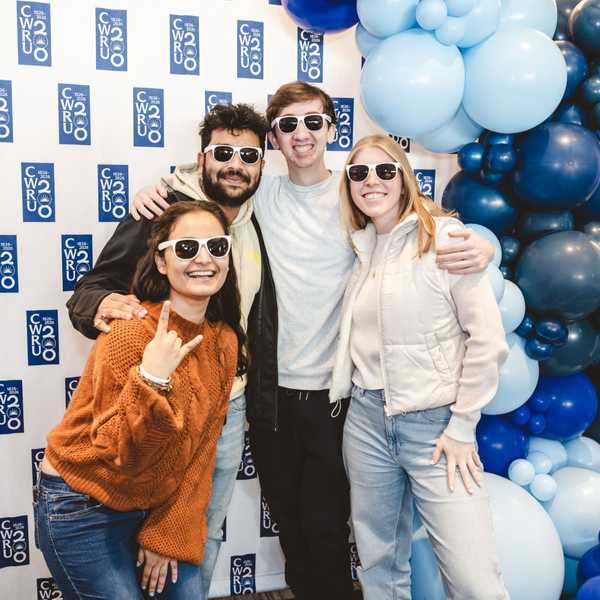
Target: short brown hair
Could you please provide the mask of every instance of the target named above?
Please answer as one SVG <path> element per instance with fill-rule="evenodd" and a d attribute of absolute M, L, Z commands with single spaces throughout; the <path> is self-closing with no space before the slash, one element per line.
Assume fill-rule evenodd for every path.
<path fill-rule="evenodd" d="M 323 107 L 323 112 L 331 117 L 331 124 L 335 125 L 336 119 L 334 103 L 331 97 L 319 88 L 305 82 L 299 81 L 294 81 L 281 86 L 272 97 L 267 108 L 266 113 L 269 129 L 271 129 L 271 124 L 274 119 L 279 116 L 285 107 L 295 103 L 309 101 L 315 99 L 321 100 Z"/>

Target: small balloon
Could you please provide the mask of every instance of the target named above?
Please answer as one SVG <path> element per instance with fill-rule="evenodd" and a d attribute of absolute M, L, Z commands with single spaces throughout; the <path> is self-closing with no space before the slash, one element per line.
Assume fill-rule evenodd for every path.
<path fill-rule="evenodd" d="M 553 464 L 551 459 L 548 455 L 543 452 L 537 451 L 530 451 L 527 456 L 527 460 L 531 463 L 534 468 L 535 474 L 549 474 L 552 470 Z"/>
<path fill-rule="evenodd" d="M 453 45 L 458 43 L 464 36 L 466 32 L 466 25 L 464 19 L 449 16 L 435 31 L 436 39 L 441 43 L 447 45 Z"/>
<path fill-rule="evenodd" d="M 521 324 L 525 315 L 526 306 L 523 295 L 518 286 L 511 281 L 505 281 L 505 289 L 499 305 L 503 326 L 506 334 L 511 333 Z"/>
<path fill-rule="evenodd" d="M 565 323 L 556 319 L 540 319 L 535 326 L 535 334 L 540 339 L 555 346 L 561 346 L 566 343 L 568 336 L 568 330 Z"/>
<path fill-rule="evenodd" d="M 525 345 L 525 350 L 528 356 L 534 360 L 539 361 L 545 360 L 551 356 L 553 352 L 553 346 L 539 339 L 534 337 L 535 338 L 528 339 Z"/>
<path fill-rule="evenodd" d="M 532 416 L 527 425 L 528 430 L 531 435 L 540 435 L 544 430 L 546 426 L 546 421 L 544 416 L 539 414 L 532 415 Z"/>
<path fill-rule="evenodd" d="M 531 417 L 531 412 L 526 404 L 525 404 L 515 409 L 510 415 L 510 421 L 516 425 L 521 426 L 526 425 Z"/>
<path fill-rule="evenodd" d="M 521 245 L 519 239 L 513 236 L 502 236 L 500 239 L 502 250 L 502 263 L 507 264 L 511 264 L 517 257 L 519 253 Z"/>
<path fill-rule="evenodd" d="M 468 173 L 478 173 L 482 166 L 483 157 L 485 148 L 482 144 L 475 142 L 471 142 L 462 147 L 458 154 L 458 163 L 461 169 Z"/>
<path fill-rule="evenodd" d="M 426 30 L 435 30 L 443 24 L 449 14 L 444 0 L 421 0 L 416 9 L 416 19 L 419 26 Z"/>
<path fill-rule="evenodd" d="M 445 0 L 448 8 L 448 14 L 454 17 L 460 17 L 464 16 L 472 10 L 476 4 L 476 0 Z"/>
<path fill-rule="evenodd" d="M 557 492 L 557 483 L 551 475 L 541 474 L 536 476 L 530 485 L 530 490 L 533 496 L 541 502 L 546 502 L 552 500 L 555 496 Z"/>
<path fill-rule="evenodd" d="M 510 465 L 508 471 L 508 476 L 511 481 L 521 486 L 529 485 L 535 479 L 535 470 L 532 464 L 528 461 L 524 459 L 515 459 Z"/>
<path fill-rule="evenodd" d="M 534 328 L 535 322 L 533 315 L 529 314 L 525 314 L 525 315 L 522 321 L 515 331 L 516 334 L 523 338 L 527 338 L 532 332 Z"/>
<path fill-rule="evenodd" d="M 528 458 L 534 452 L 540 452 L 546 455 L 552 462 L 552 468 L 550 473 L 554 473 L 557 470 L 567 465 L 568 458 L 567 453 L 562 443 L 555 440 L 551 440 L 539 437 L 530 437 L 529 450 Z"/>
<path fill-rule="evenodd" d="M 490 170 L 502 173 L 507 173 L 513 170 L 517 163 L 517 155 L 512 146 L 504 145 L 489 145 L 485 152 L 484 161 L 484 166 Z"/>

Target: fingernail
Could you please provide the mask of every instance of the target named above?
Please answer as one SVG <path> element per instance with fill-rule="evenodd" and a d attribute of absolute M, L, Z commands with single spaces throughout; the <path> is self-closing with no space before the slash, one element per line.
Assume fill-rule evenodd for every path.
<path fill-rule="evenodd" d="M 136 567 L 139 567 L 142 563 L 138 561 L 137 563 L 136 561 Z"/>
<path fill-rule="evenodd" d="M 147 313 L 147 310 L 145 309 L 140 309 L 138 315 L 139 313 L 140 317 L 144 317 Z"/>

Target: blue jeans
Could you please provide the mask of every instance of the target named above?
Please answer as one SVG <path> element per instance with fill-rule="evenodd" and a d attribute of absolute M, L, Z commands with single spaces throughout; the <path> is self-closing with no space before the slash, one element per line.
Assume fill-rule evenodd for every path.
<path fill-rule="evenodd" d="M 361 564 L 358 570 L 365 600 L 410 600 L 410 559 L 414 503 L 428 534 L 441 572 L 447 600 L 507 600 L 509 596 L 504 586 L 496 554 L 491 512 L 487 491 L 476 486 L 473 494 L 469 495 L 457 473 L 454 493 L 448 490 L 445 456 L 434 466 L 431 461 L 436 442 L 447 426 L 451 414 L 449 406 L 386 417 L 384 410 L 384 395 L 382 390 L 367 390 L 354 386 L 351 403 L 345 423 L 343 449 L 350 485 L 352 522 Z"/>
<path fill-rule="evenodd" d="M 207 597 L 210 588 L 211 580 L 222 541 L 223 532 L 222 528 L 233 493 L 244 446 L 244 434 L 246 401 L 243 393 L 230 401 L 227 414 L 226 422 L 218 442 L 215 468 L 212 479 L 212 489 L 207 514 L 207 539 L 203 564 L 201 572 L 204 590 Z"/>
<path fill-rule="evenodd" d="M 35 492 L 34 511 L 36 544 L 43 554 L 52 576 L 63 593 L 63 600 L 139 600 L 143 598 L 136 567 L 137 547 L 136 536 L 148 512 L 143 510 L 122 512 L 113 510 L 103 505 L 93 498 L 75 491 L 61 478 L 40 472 L 40 477 Z M 178 567 L 178 580 L 175 585 L 169 581 L 161 597 L 167 600 L 182 600 L 186 599 L 203 600 L 205 596 L 201 584 L 200 567 L 180 561 Z"/>

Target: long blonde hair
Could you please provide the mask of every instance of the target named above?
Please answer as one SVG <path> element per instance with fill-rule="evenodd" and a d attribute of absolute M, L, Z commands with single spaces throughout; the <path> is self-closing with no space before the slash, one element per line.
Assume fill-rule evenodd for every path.
<path fill-rule="evenodd" d="M 346 161 L 346 165 L 351 164 L 359 151 L 367 147 L 376 147 L 387 153 L 393 162 L 397 162 L 401 164 L 402 190 L 399 200 L 401 204 L 401 212 L 398 223 L 414 212 L 417 216 L 418 225 L 417 244 L 417 256 L 420 257 L 433 247 L 435 250 L 435 225 L 434 216 L 448 216 L 454 214 L 439 207 L 421 192 L 412 168 L 404 152 L 398 143 L 388 136 L 380 134 L 363 137 L 353 147 Z M 344 172 L 340 186 L 340 204 L 343 224 L 349 236 L 356 230 L 363 229 L 372 220 L 356 206 L 352 199 L 350 189 L 350 183 L 344 167 Z"/>

